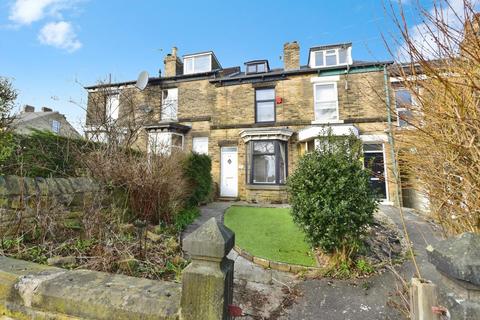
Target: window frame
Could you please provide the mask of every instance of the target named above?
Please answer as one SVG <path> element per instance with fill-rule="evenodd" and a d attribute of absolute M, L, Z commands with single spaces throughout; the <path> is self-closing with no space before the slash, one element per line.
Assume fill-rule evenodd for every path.
<path fill-rule="evenodd" d="M 397 116 L 397 126 L 400 128 L 406 128 L 411 127 L 411 125 L 407 120 L 403 119 L 400 118 L 400 112 L 410 112 L 412 115 L 412 109 L 407 107 L 398 107 L 397 98 L 397 92 L 400 91 L 406 91 L 409 93 L 410 97 L 410 106 L 412 107 L 416 105 L 416 104 L 413 93 L 407 88 L 405 87 L 399 87 L 394 90 L 395 105 L 395 109 Z M 405 125 L 401 125 L 401 121 L 402 121 L 406 124 Z"/>
<path fill-rule="evenodd" d="M 267 139 L 265 140 L 250 140 L 247 145 L 246 170 L 246 185 L 285 185 L 288 175 L 288 141 L 286 141 L 275 139 Z M 262 156 L 264 155 L 275 155 L 275 182 L 270 183 L 268 182 L 254 182 L 254 156 Z M 254 142 L 274 142 L 274 153 L 260 153 L 254 154 Z M 283 144 L 285 147 L 285 173 L 284 182 L 280 184 L 280 161 L 281 157 L 280 150 L 280 144 Z"/>
<path fill-rule="evenodd" d="M 349 47 L 345 48 L 340 47 L 328 48 L 312 51 L 310 57 L 311 63 L 310 67 L 315 68 L 342 66 L 343 66 L 352 64 L 351 47 L 350 45 Z M 327 51 L 331 51 L 334 50 L 335 54 L 336 64 L 332 65 L 327 65 L 326 60 L 327 55 Z M 340 63 L 340 50 L 343 50 L 342 49 L 346 50 L 346 59 L 347 61 L 343 63 Z M 323 64 L 318 66 L 316 56 L 317 53 L 321 53 L 323 58 Z M 333 54 L 329 54 L 330 57 Z"/>
<path fill-rule="evenodd" d="M 275 87 L 257 87 L 259 88 L 255 88 L 254 98 L 255 116 L 255 123 L 275 123 L 276 121 L 276 94 Z M 273 102 L 273 120 L 261 121 L 258 120 L 258 102 Z M 273 90 L 273 99 L 263 100 L 257 100 L 257 90 Z"/>
<path fill-rule="evenodd" d="M 202 53 L 198 54 L 190 55 L 185 57 L 183 62 L 184 64 L 184 70 L 183 70 L 185 75 L 190 74 L 195 74 L 200 73 L 211 72 L 212 70 L 212 61 L 213 63 L 212 54 L 210 53 Z M 210 66 L 208 71 L 195 71 L 195 59 L 203 56 L 208 56 L 209 58 Z M 188 72 L 187 68 L 187 64 L 185 60 L 187 60 L 188 59 L 192 59 L 192 71 L 190 72 Z"/>
<path fill-rule="evenodd" d="M 166 88 L 168 89 L 163 89 L 161 93 L 162 98 L 161 105 L 161 112 L 160 117 L 162 121 L 177 121 L 178 117 L 178 104 L 179 100 L 178 95 L 178 88 Z M 171 114 L 175 115 L 173 117 L 169 117 L 165 110 L 169 107 L 174 111 Z M 170 94 L 172 91 L 176 91 L 176 99 L 169 99 Z M 171 102 L 172 104 L 171 106 L 167 105 L 167 102 Z M 165 95 L 165 90 L 167 93 L 166 98 Z"/>
<path fill-rule="evenodd" d="M 339 121 L 340 119 L 339 109 L 338 90 L 337 82 L 317 82 L 313 83 L 314 107 L 314 122 L 319 123 L 335 123 Z M 317 92 L 316 87 L 319 86 L 324 86 L 327 85 L 333 85 L 334 87 L 335 92 L 336 96 L 335 104 L 336 110 L 336 118 L 334 119 L 323 120 L 321 119 L 316 119 L 317 115 L 316 111 L 317 107 Z M 330 109 L 328 108 L 322 108 L 325 109 Z"/>
<path fill-rule="evenodd" d="M 52 121 L 52 125 L 51 126 L 52 132 L 56 133 L 54 134 L 59 134 L 60 132 L 61 126 L 61 122 L 57 120 L 53 119 Z"/>
<path fill-rule="evenodd" d="M 208 155 L 209 153 L 209 137 L 207 136 L 199 136 L 195 137 L 192 137 L 192 152 L 194 152 L 198 154 L 203 154 Z M 201 142 L 206 142 L 206 152 L 199 152 L 195 151 L 195 143 L 196 139 L 197 141 L 200 139 L 204 140 Z M 205 140 L 207 141 L 204 141 Z"/>
<path fill-rule="evenodd" d="M 111 123 L 117 121 L 119 118 L 120 112 L 120 91 L 113 91 L 107 93 L 105 99 L 105 114 L 107 122 L 107 123 Z M 117 103 L 116 109 L 112 110 L 112 97 L 116 97 Z"/>
<path fill-rule="evenodd" d="M 247 64 L 246 67 L 246 74 L 250 74 L 265 73 L 268 71 L 267 64 L 266 62 L 263 62 L 259 63 L 255 63 Z M 263 66 L 264 67 L 264 71 L 259 71 L 258 69 L 259 65 Z M 251 71 L 247 70 L 251 67 L 254 67 L 255 69 L 255 71 Z"/>

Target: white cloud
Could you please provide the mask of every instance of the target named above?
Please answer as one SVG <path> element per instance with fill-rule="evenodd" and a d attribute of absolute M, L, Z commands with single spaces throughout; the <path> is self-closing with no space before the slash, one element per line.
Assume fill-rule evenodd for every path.
<path fill-rule="evenodd" d="M 40 42 L 43 44 L 48 45 L 65 50 L 69 52 L 73 52 L 81 48 L 82 44 L 77 38 L 77 36 L 70 22 L 63 21 L 58 22 L 52 22 L 47 24 L 41 29 L 38 37 Z"/>
<path fill-rule="evenodd" d="M 60 9 L 64 8 L 65 0 L 16 0 L 11 7 L 10 11 L 9 20 L 10 20 L 18 25 L 28 25 L 34 22 L 38 21 L 42 19 L 47 15 L 54 15 L 59 14 Z"/>
<path fill-rule="evenodd" d="M 409 37 L 411 41 L 423 56 L 430 59 L 439 58 L 442 56 L 442 51 L 439 47 L 438 41 L 444 42 L 442 44 L 448 45 L 448 39 L 442 37 L 442 32 L 438 30 L 438 25 L 437 27 L 433 21 L 427 21 L 415 25 L 409 28 Z M 446 1 L 440 1 L 436 3 L 439 6 L 428 11 L 429 16 L 436 17 L 436 20 L 449 26 L 449 29 L 452 34 L 458 37 L 462 37 L 463 26 L 465 19 L 464 0 L 449 0 L 447 5 Z M 398 48 L 396 52 L 396 58 L 401 61 L 409 61 L 409 46 L 404 41 Z M 475 5 L 475 0 L 470 2 Z"/>

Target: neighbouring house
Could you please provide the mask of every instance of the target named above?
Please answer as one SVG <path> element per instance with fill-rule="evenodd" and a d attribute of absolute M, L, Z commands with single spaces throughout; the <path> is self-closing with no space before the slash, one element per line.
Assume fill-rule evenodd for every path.
<path fill-rule="evenodd" d="M 150 78 L 144 91 L 135 88 L 135 81 L 86 86 L 89 96 L 86 123 L 86 134 L 88 138 L 105 141 L 106 137 L 99 135 L 107 124 L 114 123 L 128 132 L 127 119 L 143 119 L 137 146 L 147 152 L 170 152 L 174 147 L 210 155 L 212 159 L 212 173 L 219 197 L 259 202 L 283 203 L 288 201 L 285 183 L 289 174 L 294 170 L 300 156 L 322 142 L 318 139 L 329 127 L 335 135 L 355 134 L 363 141 L 365 163 L 373 165 L 371 183 L 386 203 L 397 203 L 397 186 L 393 178 L 393 163 L 387 133 L 389 119 L 387 94 L 391 94 L 387 71 L 389 61 L 354 61 L 351 43 L 325 45 L 309 48 L 307 64 L 301 64 L 299 42 L 284 43 L 282 68 L 271 68 L 269 61 L 262 59 L 244 62 L 244 67 L 223 67 L 213 52 L 209 51 L 179 56 L 175 47 L 164 59 L 164 75 Z M 394 114 L 392 122 L 397 122 Z"/>
<path fill-rule="evenodd" d="M 16 133 L 23 134 L 29 134 L 34 130 L 49 131 L 61 136 L 76 138 L 82 137 L 77 131 L 66 119 L 65 115 L 46 107 L 42 107 L 40 111 L 35 111 L 35 106 L 25 105 L 20 113 L 15 118 L 12 125 Z"/>

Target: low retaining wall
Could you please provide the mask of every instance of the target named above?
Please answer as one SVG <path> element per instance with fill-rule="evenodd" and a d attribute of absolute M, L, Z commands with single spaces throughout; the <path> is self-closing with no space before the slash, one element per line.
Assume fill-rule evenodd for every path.
<path fill-rule="evenodd" d="M 87 270 L 67 270 L 0 256 L 0 317 L 5 316 L 17 319 L 54 319 L 58 320 L 69 319 L 95 319 L 104 320 L 111 319 L 124 320 L 147 319 L 218 320 L 231 320 L 229 306 L 233 300 L 233 286 L 234 262 L 226 257 L 234 245 L 234 233 L 212 218 L 184 239 L 184 248 L 193 260 L 182 273 L 182 283 L 150 280 Z"/>
<path fill-rule="evenodd" d="M 156 281 L 125 276 L 85 270 L 72 271 L 40 265 L 33 263 L 0 256 L 0 314 L 20 319 L 158 319 L 179 319 L 181 285 L 173 282 Z"/>
<path fill-rule="evenodd" d="M 14 176 L 0 176 L 0 229 L 8 229 L 9 225 L 27 221 L 44 210 L 50 210 L 54 214 L 61 214 L 68 215 L 73 212 L 80 211 L 83 209 L 85 202 L 91 201 L 100 190 L 100 186 L 92 180 L 87 178 L 33 178 Z M 61 207 L 66 210 L 51 210 L 53 207 Z"/>
<path fill-rule="evenodd" d="M 297 273 L 311 271 L 317 271 L 321 268 L 313 267 L 309 267 L 301 265 L 290 264 L 281 262 L 273 261 L 267 259 L 254 256 L 237 246 L 233 246 L 236 253 L 242 257 L 255 264 L 267 269 L 271 269 L 284 272 Z"/>

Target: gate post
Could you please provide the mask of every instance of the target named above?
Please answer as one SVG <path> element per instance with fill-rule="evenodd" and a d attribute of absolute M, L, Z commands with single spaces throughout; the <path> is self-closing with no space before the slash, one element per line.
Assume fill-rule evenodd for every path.
<path fill-rule="evenodd" d="M 222 224 L 212 218 L 195 231 L 186 237 L 183 242 L 183 249 L 188 253 L 192 260 L 191 264 L 184 269 L 182 276 L 181 320 L 225 320 L 230 319 L 228 312 L 228 305 L 232 304 L 233 298 L 233 282 L 234 262 L 226 257 L 234 245 L 234 233 Z"/>

